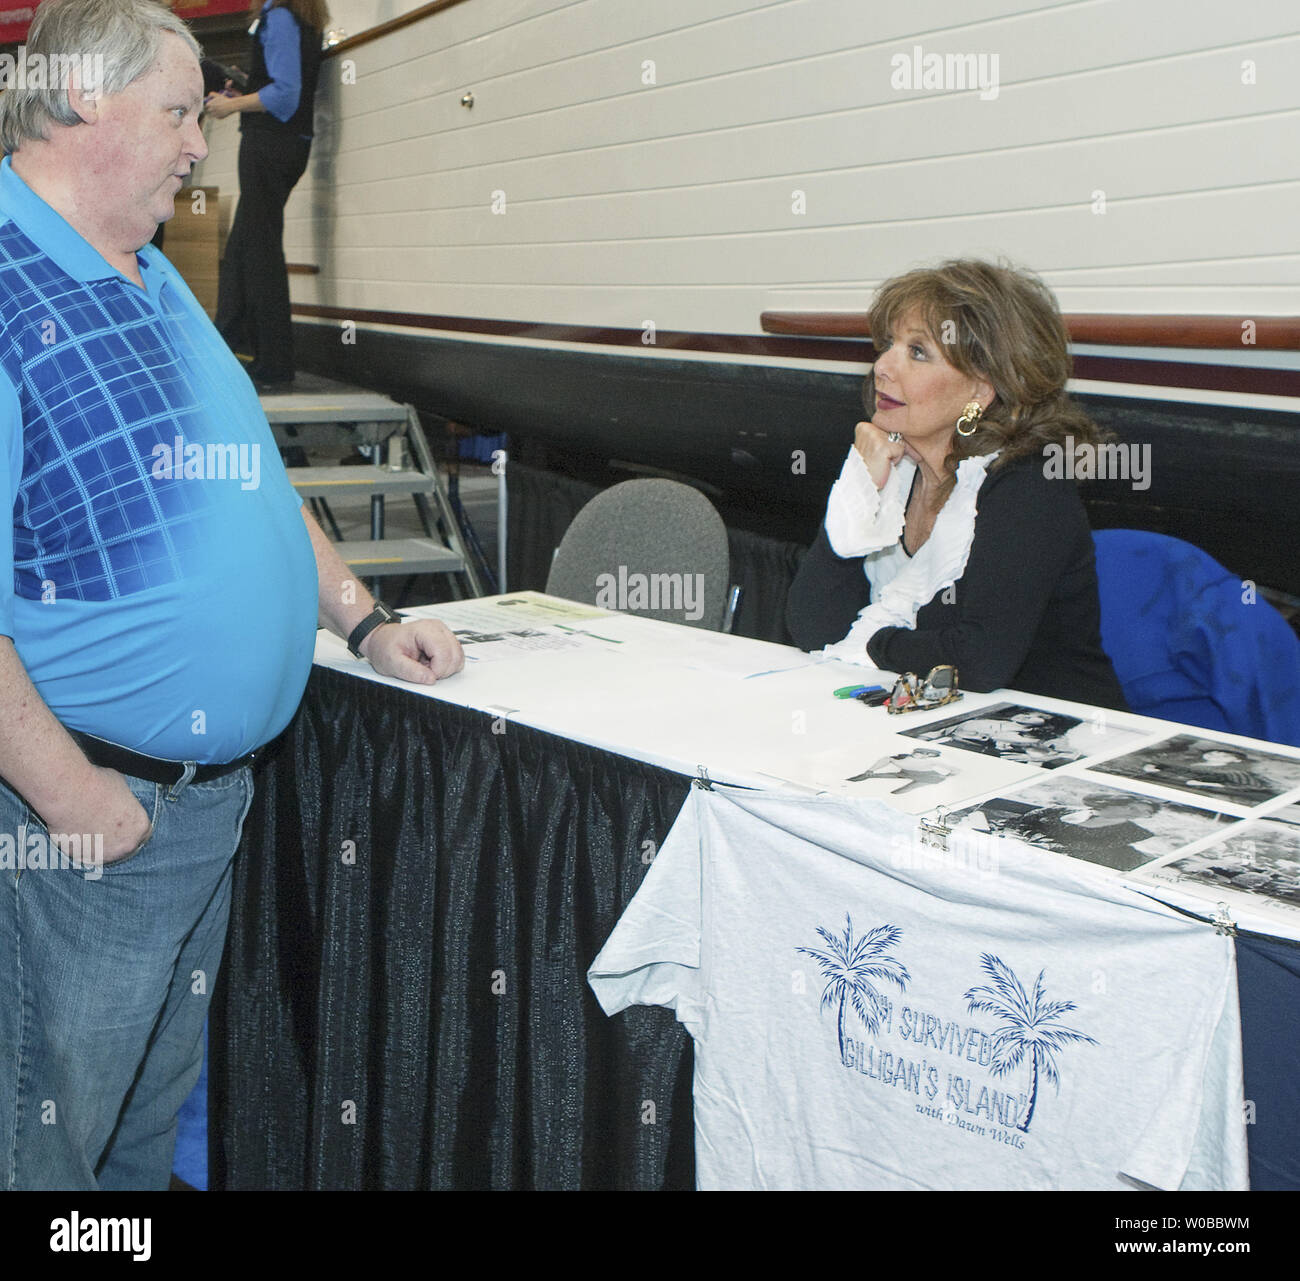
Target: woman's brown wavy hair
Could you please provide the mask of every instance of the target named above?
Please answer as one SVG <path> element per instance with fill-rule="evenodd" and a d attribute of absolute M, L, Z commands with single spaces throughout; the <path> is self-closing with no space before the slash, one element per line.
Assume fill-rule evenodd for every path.
<path fill-rule="evenodd" d="M 995 468 L 1073 438 L 1076 443 L 1097 443 L 1110 438 L 1069 399 L 1065 387 L 1071 372 L 1066 330 L 1053 294 L 1036 275 L 1008 264 L 962 259 L 914 270 L 885 282 L 878 291 L 870 309 L 870 331 L 878 353 L 885 351 L 899 322 L 914 311 L 948 361 L 959 371 L 991 383 L 996 395 L 970 436 L 955 435 L 945 466 L 949 474 L 944 496 L 954 483 L 957 466 L 965 458 L 1000 451 Z M 875 413 L 874 369 L 863 386 L 863 400 L 869 417 Z"/>

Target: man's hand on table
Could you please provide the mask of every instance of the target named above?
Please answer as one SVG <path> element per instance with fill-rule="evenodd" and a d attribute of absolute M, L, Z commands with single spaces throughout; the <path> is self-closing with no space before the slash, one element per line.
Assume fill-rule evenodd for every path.
<path fill-rule="evenodd" d="M 417 684 L 431 684 L 459 672 L 464 667 L 464 655 L 460 643 L 445 625 L 437 620 L 421 619 L 398 624 L 389 623 L 378 627 L 360 643 L 360 651 L 378 673 Z"/>

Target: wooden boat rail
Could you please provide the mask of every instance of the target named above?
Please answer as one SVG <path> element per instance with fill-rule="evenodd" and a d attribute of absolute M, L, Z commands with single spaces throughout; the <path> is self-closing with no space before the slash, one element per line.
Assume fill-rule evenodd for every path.
<path fill-rule="evenodd" d="M 1160 315 L 1079 313 L 1063 315 L 1072 342 L 1117 346 L 1212 349 L 1238 349 L 1251 346 L 1266 350 L 1300 350 L 1300 317 L 1244 317 L 1201 315 Z M 868 339 L 871 332 L 866 312 L 786 311 L 764 311 L 761 316 L 762 332 L 790 336 Z"/>

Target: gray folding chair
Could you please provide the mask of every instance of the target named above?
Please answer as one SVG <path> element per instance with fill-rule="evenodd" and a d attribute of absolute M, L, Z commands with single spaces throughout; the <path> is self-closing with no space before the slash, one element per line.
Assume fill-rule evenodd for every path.
<path fill-rule="evenodd" d="M 731 587 L 727 530 L 707 498 L 687 485 L 664 479 L 636 479 L 616 484 L 592 498 L 574 519 L 556 551 L 546 587 L 547 594 L 658 619 L 714 630 L 730 631 L 739 592 Z"/>

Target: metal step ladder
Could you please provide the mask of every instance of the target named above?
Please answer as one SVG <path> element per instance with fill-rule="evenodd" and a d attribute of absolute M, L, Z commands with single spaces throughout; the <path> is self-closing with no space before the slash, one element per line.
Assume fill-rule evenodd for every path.
<path fill-rule="evenodd" d="M 292 390 L 261 395 L 260 400 L 278 445 L 289 464 L 286 469 L 290 482 L 332 533 L 341 558 L 376 589 L 380 577 L 426 574 L 444 574 L 455 597 L 484 595 L 482 580 L 472 556 L 467 555 L 464 536 L 415 410 L 379 394 L 300 373 Z M 343 540 L 329 507 L 331 498 L 370 496 L 370 539 Z M 386 499 L 395 496 L 414 500 L 426 538 L 385 538 Z M 373 460 L 369 465 L 313 466 L 305 463 L 312 446 L 347 444 Z"/>

